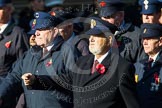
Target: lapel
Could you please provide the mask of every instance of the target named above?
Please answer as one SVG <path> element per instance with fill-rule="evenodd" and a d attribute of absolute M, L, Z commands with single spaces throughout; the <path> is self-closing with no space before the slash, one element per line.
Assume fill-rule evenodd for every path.
<path fill-rule="evenodd" d="M 162 56 L 161 52 L 160 52 L 153 66 L 153 68 L 152 66 L 150 70 L 149 71 L 146 67 L 148 64 L 149 63 L 145 63 L 145 68 L 144 67 L 145 71 L 143 77 L 142 81 L 143 80 L 144 80 L 151 76 L 152 75 L 156 72 L 159 72 L 161 67 L 162 67 L 162 57 L 160 56 Z"/>
<path fill-rule="evenodd" d="M 5 38 L 5 37 L 10 35 L 10 33 L 14 30 L 12 29 L 16 26 L 13 20 L 11 20 L 9 24 L 3 32 L 4 33 L 0 34 L 0 41 Z"/>
<path fill-rule="evenodd" d="M 34 46 L 33 46 L 29 49 L 31 53 L 32 56 L 33 54 L 34 58 L 35 56 L 38 61 L 39 61 L 41 57 L 42 49 L 42 48 L 36 45 Z"/>
<path fill-rule="evenodd" d="M 0 34 L 0 41 L 4 38 L 3 34 Z"/>
<path fill-rule="evenodd" d="M 16 25 L 13 19 L 12 18 L 9 24 L 5 30 L 4 30 L 2 34 L 5 36 L 8 36 L 13 30 L 13 29 Z"/>
<path fill-rule="evenodd" d="M 62 37 L 61 36 L 57 36 L 55 40 L 53 42 L 54 45 L 53 46 L 49 52 L 44 56 L 42 57 L 40 61 L 41 61 L 50 57 L 51 57 L 54 52 L 60 50 L 61 46 L 62 45 L 64 41 Z M 41 56 L 43 53 L 42 51 L 42 53 Z"/>
<path fill-rule="evenodd" d="M 103 74 L 102 75 L 98 72 L 97 71 L 92 74 L 91 75 L 91 70 L 93 65 L 94 59 L 94 55 L 91 55 L 84 66 L 85 66 L 86 69 L 90 68 L 89 69 L 86 74 L 83 74 L 81 75 L 82 79 L 81 77 L 82 83 L 81 85 L 84 86 L 94 82 L 98 82 L 96 81 L 100 80 L 100 78 L 104 76 L 104 74 L 108 72 L 108 69 L 110 65 L 111 54 L 109 53 L 106 57 L 102 62 L 101 64 L 103 64 L 106 68 L 106 72 Z"/>

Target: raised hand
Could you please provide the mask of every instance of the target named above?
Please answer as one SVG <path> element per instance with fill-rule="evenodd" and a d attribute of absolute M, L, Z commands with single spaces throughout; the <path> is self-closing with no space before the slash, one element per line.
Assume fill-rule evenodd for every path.
<path fill-rule="evenodd" d="M 26 86 L 31 85 L 34 83 L 35 77 L 33 74 L 29 73 L 25 73 L 24 76 L 23 74 L 21 78 L 23 79 L 24 83 Z"/>

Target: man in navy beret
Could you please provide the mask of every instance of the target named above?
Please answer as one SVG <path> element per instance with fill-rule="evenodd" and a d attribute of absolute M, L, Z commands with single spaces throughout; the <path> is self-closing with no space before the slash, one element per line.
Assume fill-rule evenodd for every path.
<path fill-rule="evenodd" d="M 90 36 L 89 41 L 89 49 L 92 54 L 80 57 L 76 63 L 76 64 L 70 71 L 68 75 L 62 74 L 64 79 L 69 80 L 71 80 L 67 82 L 71 82 L 70 85 L 72 84 L 74 88 L 73 89 L 73 98 L 74 108 L 128 108 L 139 108 L 138 102 L 137 101 L 135 88 L 134 73 L 134 66 L 130 63 L 129 63 L 121 57 L 120 57 L 118 53 L 114 52 L 115 49 L 112 48 L 113 38 L 114 38 L 112 33 L 110 29 L 107 27 L 100 25 L 96 25 L 91 29 L 86 32 L 86 34 Z"/>
<path fill-rule="evenodd" d="M 124 9 L 125 4 L 119 0 L 98 0 L 99 8 L 100 12 L 99 15 L 101 19 L 114 25 L 118 28 L 114 34 L 116 40 L 118 44 L 119 51 L 121 56 L 125 58 L 127 60 L 133 63 L 134 63 L 139 60 L 142 56 L 141 55 L 142 52 L 140 36 L 140 29 L 132 24 L 132 22 L 131 22 L 125 18 L 125 14 Z"/>
<path fill-rule="evenodd" d="M 74 80 L 73 78 L 74 85 L 76 85 L 83 88 L 87 86 L 90 86 L 98 82 L 103 78 L 107 76 L 107 79 L 111 78 L 109 79 L 111 80 L 107 80 L 106 83 L 97 88 L 97 86 L 94 87 L 94 90 L 89 90 L 81 92 L 74 91 L 74 99 L 79 100 L 80 96 L 82 98 L 80 103 L 73 103 L 76 108 L 78 107 L 83 108 L 107 108 L 111 107 L 118 108 L 139 108 L 136 96 L 135 87 L 135 83 L 136 82 L 132 81 L 134 72 L 134 67 L 121 57 L 113 51 L 112 45 L 113 41 L 113 35 L 110 29 L 112 29 L 101 25 L 96 25 L 96 26 L 85 33 L 90 36 L 89 41 L 89 49 L 92 54 L 81 58 L 77 61 L 79 67 L 84 70 L 85 69 L 90 69 L 87 71 L 80 71 L 85 74 L 79 74 L 75 76 L 73 76 Z M 101 71 L 96 69 L 93 73 L 93 67 L 91 67 L 95 65 L 91 65 L 97 61 L 104 66 L 105 66 L 105 72 L 102 73 Z M 109 91 L 111 87 L 117 87 L 110 93 Z M 120 82 L 121 78 L 122 78 L 122 79 L 121 83 L 117 86 L 116 84 Z M 104 92 L 106 94 L 106 92 L 110 95 L 104 95 L 103 97 Z M 79 73 L 79 69 L 75 71 Z M 125 75 L 128 77 L 123 77 L 121 76 Z M 82 78 L 81 84 L 79 80 L 80 79 L 81 79 Z M 96 98 L 96 100 L 95 101 L 92 99 Z M 120 75 L 117 78 L 116 75 Z M 85 65 L 82 64 L 84 63 Z M 128 94 L 126 95 L 123 94 Z"/>
<path fill-rule="evenodd" d="M 34 14 L 35 18 L 32 23 L 32 27 L 35 32 L 35 38 L 36 46 L 31 48 L 26 52 L 22 58 L 17 61 L 16 62 L 11 73 L 10 72 L 0 85 L 0 89 L 2 87 L 0 90 L 0 99 L 3 103 L 3 99 L 5 95 L 9 92 L 17 90 L 17 87 L 23 87 L 24 90 L 26 106 L 24 107 L 31 108 L 44 108 L 48 107 L 55 108 L 72 108 L 72 102 L 71 104 L 72 96 L 72 92 L 65 89 L 60 85 L 56 83 L 54 79 L 53 78 L 52 80 L 53 76 L 61 74 L 71 68 L 75 61 L 78 57 L 75 51 L 77 52 L 74 47 L 63 43 L 64 42 L 61 36 L 58 35 L 58 29 L 56 26 L 60 23 L 59 19 L 55 17 L 50 15 L 49 13 L 41 12 L 37 12 Z M 57 84 L 58 88 L 53 86 Z M 62 98 L 59 97 L 61 96 Z"/>
<path fill-rule="evenodd" d="M 142 19 L 143 23 L 158 23 L 156 24 L 161 23 L 162 25 L 162 21 L 159 21 L 162 19 L 160 19 L 162 15 L 161 16 L 162 1 L 158 0 L 139 0 L 139 3 L 142 8 L 141 12 L 142 16 Z"/>
<path fill-rule="evenodd" d="M 145 52 L 148 56 L 149 57 L 140 61 L 135 64 L 136 71 L 135 76 L 135 80 L 137 83 L 137 89 L 138 95 L 140 102 L 141 107 L 139 108 L 160 108 L 162 105 L 161 99 L 162 95 L 162 55 L 162 25 L 158 24 L 151 24 L 148 23 L 140 25 L 142 30 L 141 29 L 142 42 L 144 49 Z"/>

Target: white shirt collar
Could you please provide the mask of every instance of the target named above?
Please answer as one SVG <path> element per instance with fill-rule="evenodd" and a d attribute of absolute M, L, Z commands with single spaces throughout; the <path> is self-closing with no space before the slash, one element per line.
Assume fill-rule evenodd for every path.
<path fill-rule="evenodd" d="M 103 55 L 98 59 L 95 57 L 94 62 L 96 60 L 100 63 L 104 60 L 109 53 L 109 51 Z"/>
<path fill-rule="evenodd" d="M 152 57 L 148 57 L 150 58 L 148 59 L 152 58 L 154 61 L 154 63 L 156 59 L 159 53 L 159 51 L 157 54 Z"/>
<path fill-rule="evenodd" d="M 0 28 L 0 34 L 2 34 L 4 30 L 5 30 L 9 23 L 9 22 L 5 24 L 3 24 Z"/>
<path fill-rule="evenodd" d="M 48 51 L 50 51 L 54 44 L 51 45 L 46 47 Z"/>

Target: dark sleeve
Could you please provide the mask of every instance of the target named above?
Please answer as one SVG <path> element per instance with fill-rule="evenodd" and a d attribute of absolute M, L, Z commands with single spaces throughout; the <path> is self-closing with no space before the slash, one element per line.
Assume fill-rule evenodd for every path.
<path fill-rule="evenodd" d="M 14 64 L 12 68 L 12 71 L 7 74 L 9 75 L 5 76 L 7 77 L 3 79 L 1 84 L 0 85 L 0 98 L 2 98 L 2 100 L 5 96 L 9 95 L 10 96 L 14 96 L 18 95 L 22 92 L 22 88 L 21 84 L 22 80 L 21 81 L 22 71 L 22 63 L 23 59 L 22 58 L 18 60 L 14 63 Z"/>
<path fill-rule="evenodd" d="M 57 87 L 57 83 L 55 83 L 55 81 L 50 77 L 52 76 L 42 75 L 35 75 L 35 79 L 33 84 L 28 86 L 27 85 L 27 89 L 32 90 L 52 90 L 52 89 Z"/>
<path fill-rule="evenodd" d="M 78 57 L 77 52 L 76 53 L 74 47 L 69 46 L 71 45 L 64 44 L 62 47 L 61 51 L 59 55 L 61 55 L 60 60 L 58 61 L 62 61 L 57 63 L 61 63 L 57 65 L 62 66 L 61 68 L 57 68 L 60 70 L 55 70 L 58 72 L 54 72 L 51 76 L 47 76 L 43 75 L 43 76 L 39 75 L 35 75 L 36 79 L 29 89 L 47 89 L 45 90 L 50 89 L 56 88 L 58 89 L 62 87 L 67 83 L 67 84 L 71 84 L 72 82 L 72 76 L 70 71 L 72 70 L 73 66 L 74 64 L 75 66 L 75 63 Z M 54 73 L 57 73 L 55 76 Z"/>
<path fill-rule="evenodd" d="M 19 27 L 15 27 L 14 30 L 18 32 L 15 33 L 16 36 L 17 34 L 17 37 L 16 42 L 17 40 L 16 45 L 16 52 L 17 58 L 20 58 L 24 53 L 26 51 L 29 49 L 29 38 L 28 38 L 26 33 L 21 29 Z"/>
<path fill-rule="evenodd" d="M 133 31 L 131 32 L 127 31 L 126 34 L 123 34 L 123 36 L 125 39 L 123 41 L 124 45 L 123 48 L 125 49 L 122 49 L 121 56 L 123 57 L 128 61 L 132 63 L 136 63 L 134 62 L 138 61 L 139 55 L 141 52 L 142 51 L 141 46 L 142 46 L 141 42 L 140 33 L 140 29 L 137 27 L 132 25 L 130 29 L 131 30 Z M 126 37 L 124 37 L 124 35 L 128 36 Z"/>
<path fill-rule="evenodd" d="M 90 54 L 89 49 L 88 43 L 84 40 L 83 39 L 81 40 L 80 41 L 77 46 L 77 47 L 81 53 L 83 57 L 84 56 Z"/>
<path fill-rule="evenodd" d="M 137 97 L 136 88 L 136 84 L 134 79 L 134 75 L 135 69 L 133 65 L 132 64 L 128 64 L 130 65 L 127 65 L 123 71 L 124 73 L 120 75 L 119 89 L 122 97 L 126 106 L 128 107 L 126 108 L 139 108 L 139 104 L 137 100 L 138 100 Z"/>
<path fill-rule="evenodd" d="M 141 40 L 140 33 L 135 33 L 137 34 L 134 33 L 136 37 L 135 38 L 137 39 L 134 39 L 131 46 L 130 45 L 130 49 L 132 49 L 130 53 L 131 53 L 132 57 L 131 55 L 132 63 L 133 63 L 137 62 L 139 59 L 139 58 L 143 52 L 144 51 L 142 47 L 141 48 L 142 45 Z M 137 30 L 137 32 L 138 32 L 138 31 Z"/>
<path fill-rule="evenodd" d="M 76 62 L 79 57 L 79 54 L 76 48 L 70 44 L 66 43 L 64 43 L 61 50 L 61 54 L 63 58 L 63 62 L 65 67 L 65 71 L 68 72 L 70 70 L 72 70 L 73 66 Z"/>
<path fill-rule="evenodd" d="M 135 63 L 138 59 L 138 58 L 140 51 L 141 46 L 140 41 L 141 40 L 135 39 L 133 40 L 131 40 L 133 41 L 128 44 L 126 44 L 126 48 L 123 50 L 126 50 L 122 52 L 122 54 L 126 60 L 132 63 Z M 135 37 L 138 38 L 138 37 L 139 36 Z"/>

